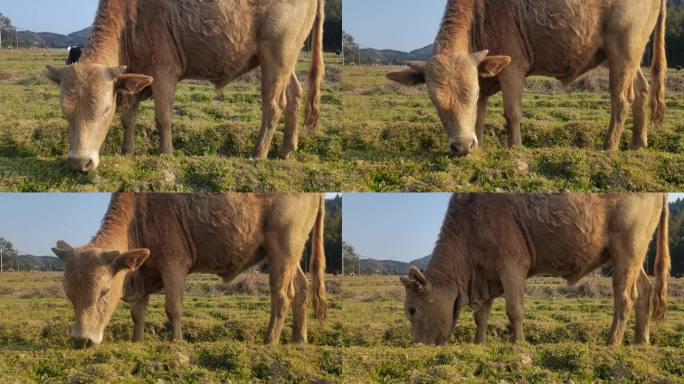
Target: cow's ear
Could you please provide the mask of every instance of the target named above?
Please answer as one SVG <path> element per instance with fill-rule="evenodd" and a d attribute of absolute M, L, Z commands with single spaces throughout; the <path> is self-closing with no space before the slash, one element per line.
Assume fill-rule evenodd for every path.
<path fill-rule="evenodd" d="M 150 255 L 149 249 L 134 249 L 120 254 L 114 259 L 112 263 L 112 267 L 115 273 L 120 271 L 125 270 L 133 271 L 139 268 Z"/>
<path fill-rule="evenodd" d="M 64 68 L 59 68 L 49 65 L 47 65 L 44 73 L 47 78 L 51 81 L 57 84 L 61 84 L 63 71 L 64 71 Z"/>
<path fill-rule="evenodd" d="M 478 68 L 479 76 L 485 78 L 491 78 L 496 76 L 505 68 L 510 64 L 512 60 L 510 56 L 486 56 L 478 62 Z"/>
<path fill-rule="evenodd" d="M 64 260 L 73 256 L 74 252 L 73 254 L 74 249 L 70 245 L 65 242 L 61 240 L 57 242 L 56 247 L 52 248 L 53 253 L 61 259 Z"/>
<path fill-rule="evenodd" d="M 408 289 L 412 286 L 413 282 L 406 276 L 400 276 L 400 280 L 406 289 Z"/>
<path fill-rule="evenodd" d="M 132 96 L 137 94 L 147 87 L 151 85 L 154 81 L 153 77 L 148 76 L 139 74 L 122 74 L 117 77 L 116 81 L 116 85 L 117 91 L 121 92 L 127 96 Z"/>
<path fill-rule="evenodd" d="M 415 86 L 426 82 L 425 74 L 427 71 L 427 62 L 423 61 L 411 61 L 406 63 L 409 68 L 404 70 L 400 71 L 391 72 L 386 75 L 388 79 L 399 83 L 408 86 Z"/>
<path fill-rule="evenodd" d="M 408 272 L 408 279 L 413 285 L 417 292 L 423 292 L 427 290 L 430 286 L 429 282 L 421 270 L 414 266 L 412 266 Z"/>

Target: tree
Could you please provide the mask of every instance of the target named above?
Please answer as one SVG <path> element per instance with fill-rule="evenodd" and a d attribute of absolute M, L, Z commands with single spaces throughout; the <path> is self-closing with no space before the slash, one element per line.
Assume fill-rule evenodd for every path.
<path fill-rule="evenodd" d="M 343 241 L 342 244 L 342 257 L 344 260 L 344 274 L 357 273 L 358 265 L 360 257 L 352 245 Z"/>
<path fill-rule="evenodd" d="M 4 46 L 7 46 L 10 41 L 9 36 L 10 36 L 10 32 L 14 33 L 14 27 L 11 22 L 10 18 L 1 13 L 0 14 L 0 32 L 2 35 L 2 42 Z"/>
<path fill-rule="evenodd" d="M 342 197 L 337 195 L 334 199 L 326 199 L 325 206 L 326 211 L 324 225 L 324 247 L 326 259 L 326 272 L 336 274 L 341 273 L 342 251 L 342 234 L 341 230 L 342 222 Z M 309 239 L 306 244 L 301 262 L 301 266 L 304 271 L 308 271 L 311 252 L 311 244 Z"/>
<path fill-rule="evenodd" d="M 3 266 L 3 270 L 12 269 L 17 269 L 17 252 L 14 248 L 13 244 L 8 240 L 0 236 L 0 249 L 2 250 Z"/>

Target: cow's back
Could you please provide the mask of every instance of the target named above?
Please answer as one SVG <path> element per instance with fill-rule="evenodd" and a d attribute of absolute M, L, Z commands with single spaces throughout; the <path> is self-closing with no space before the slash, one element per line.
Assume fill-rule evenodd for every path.
<path fill-rule="evenodd" d="M 185 266 L 189 272 L 199 271 L 221 274 L 232 274 L 263 260 L 264 231 L 267 217 L 276 198 L 274 194 L 149 194 L 139 196 L 136 209 L 136 220 L 140 233 L 138 237 L 139 247 L 149 248 L 152 252 L 147 267 L 154 269 L 162 268 L 167 263 Z"/>
<path fill-rule="evenodd" d="M 529 75 L 546 75 L 558 78 L 565 83 L 569 83 L 600 64 L 606 59 L 606 39 L 616 38 L 627 33 L 631 28 L 644 29 L 640 32 L 646 40 L 653 30 L 658 14 L 659 8 L 655 1 L 598 0 L 482 0 L 486 2 L 487 18 L 482 33 L 487 37 L 481 49 L 489 49 L 497 53 L 510 55 L 517 61 L 524 61 Z"/>
<path fill-rule="evenodd" d="M 138 12 L 135 30 L 128 33 L 136 39 L 139 45 L 130 56 L 136 70 L 147 73 L 154 73 L 153 66 L 158 66 L 162 63 L 169 68 L 169 72 L 182 78 L 208 80 L 218 83 L 224 84 L 259 65 L 258 52 L 260 41 L 272 37 L 263 35 L 284 22 L 292 22 L 292 20 L 281 20 L 277 17 L 285 11 L 297 10 L 310 3 L 306 1 L 270 0 L 216 0 L 212 1 L 198 0 L 170 1 L 166 0 L 149 0 L 138 3 Z"/>

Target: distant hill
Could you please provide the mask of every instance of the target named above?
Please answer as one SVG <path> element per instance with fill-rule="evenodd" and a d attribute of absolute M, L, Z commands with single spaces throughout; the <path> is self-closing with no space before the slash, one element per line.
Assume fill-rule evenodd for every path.
<path fill-rule="evenodd" d="M 22 255 L 18 255 L 16 259 L 20 270 L 50 270 L 59 271 L 63 270 L 63 264 L 62 260 L 56 257 L 52 256 L 44 256 Z"/>
<path fill-rule="evenodd" d="M 49 48 L 66 48 L 70 46 L 83 46 L 86 42 L 91 29 L 89 26 L 88 28 L 66 35 L 48 32 L 42 32 L 22 31 L 18 32 L 18 37 L 21 47 L 34 46 Z"/>
<path fill-rule="evenodd" d="M 408 52 L 404 52 L 395 50 L 378 50 L 370 48 L 361 49 L 360 52 L 361 62 L 364 64 L 384 64 L 399 65 L 403 64 L 407 61 L 423 61 L 431 59 L 433 49 L 433 45 L 428 45 L 428 46 Z"/>
<path fill-rule="evenodd" d="M 362 259 L 360 267 L 362 274 L 397 275 L 401 275 L 406 274 L 411 266 L 415 266 L 422 270 L 426 268 L 430 260 L 431 256 L 427 256 L 420 259 L 414 260 L 410 262 L 405 262 L 389 260 Z"/>

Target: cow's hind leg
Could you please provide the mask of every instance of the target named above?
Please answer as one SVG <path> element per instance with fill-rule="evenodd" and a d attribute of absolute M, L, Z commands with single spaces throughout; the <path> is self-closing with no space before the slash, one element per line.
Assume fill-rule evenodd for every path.
<path fill-rule="evenodd" d="M 635 101 L 632 107 L 633 115 L 633 134 L 631 146 L 631 149 L 635 150 L 648 147 L 648 124 L 647 120 L 648 116 L 647 110 L 649 97 L 650 86 L 641 69 L 638 69 L 635 81 L 634 82 Z"/>
<path fill-rule="evenodd" d="M 262 68 L 262 97 L 263 101 L 262 124 L 258 140 L 253 155 L 255 159 L 264 159 L 267 157 L 275 130 L 282 114 L 287 105 L 286 90 L 290 82 L 291 75 L 294 71 L 294 66 L 296 62 L 296 56 L 293 61 L 284 51 L 283 44 L 275 42 L 272 44 L 267 44 L 260 49 Z"/>
<path fill-rule="evenodd" d="M 285 227 L 272 232 L 267 244 L 267 248 L 270 272 L 271 310 L 269 325 L 265 338 L 265 344 L 275 344 L 279 343 L 287 311 L 296 294 L 295 284 L 298 284 L 295 279 L 299 269 L 299 263 L 305 240 L 304 238 L 301 242 L 294 238 L 293 229 Z M 295 328 L 304 324 L 300 322 L 295 324 Z M 295 317 L 300 314 L 295 307 Z"/>
<path fill-rule="evenodd" d="M 296 151 L 298 147 L 298 142 L 299 132 L 298 121 L 303 91 L 295 73 L 293 71 L 286 92 L 286 96 L 287 104 L 285 112 L 285 125 L 284 138 L 279 150 L 279 156 L 284 159 L 288 158 L 291 152 Z"/>
<path fill-rule="evenodd" d="M 652 286 L 645 271 L 642 269 L 637 280 L 637 285 L 638 297 L 636 303 L 636 322 L 634 340 L 634 344 L 649 344 L 650 340 L 649 331 L 649 317 L 650 297 Z"/>
<path fill-rule="evenodd" d="M 634 303 L 640 294 L 637 289 L 637 279 L 641 269 L 641 261 L 643 257 L 634 257 L 637 255 L 644 256 L 647 250 L 635 250 L 634 245 L 616 241 L 611 248 L 611 257 L 613 265 L 613 279 L 614 311 L 613 322 L 607 344 L 614 346 L 621 345 L 628 318 Z"/>
<path fill-rule="evenodd" d="M 142 342 L 144 338 L 144 331 L 147 311 L 149 299 L 149 295 L 144 295 L 140 300 L 135 302 L 131 304 L 131 316 L 134 324 L 133 341 L 136 342 Z"/>
<path fill-rule="evenodd" d="M 486 338 L 486 334 L 492 306 L 493 302 L 493 298 L 483 302 L 481 306 L 474 312 L 474 316 L 477 328 L 474 342 L 477 344 L 485 343 L 484 342 Z"/>
<path fill-rule="evenodd" d="M 611 97 L 611 120 L 607 137 L 604 146 L 604 150 L 611 151 L 615 151 L 619 149 L 620 142 L 630 107 L 635 100 L 634 83 L 643 50 L 637 52 L 633 43 L 629 39 L 633 37 L 628 33 L 621 36 L 617 34 L 608 39 L 607 38 L 608 50 L 607 54 L 610 73 L 609 78 Z"/>
<path fill-rule="evenodd" d="M 293 304 L 293 326 L 292 343 L 307 343 L 307 321 L 306 308 L 309 285 L 307 278 L 301 267 L 298 267 L 293 281 L 295 292 Z"/>
<path fill-rule="evenodd" d="M 136 126 L 139 107 L 139 102 L 135 102 L 134 104 L 130 106 L 127 110 L 122 113 L 121 118 L 122 123 L 124 131 L 124 140 L 122 148 L 122 153 L 126 156 L 133 156 L 135 151 L 135 140 Z"/>

